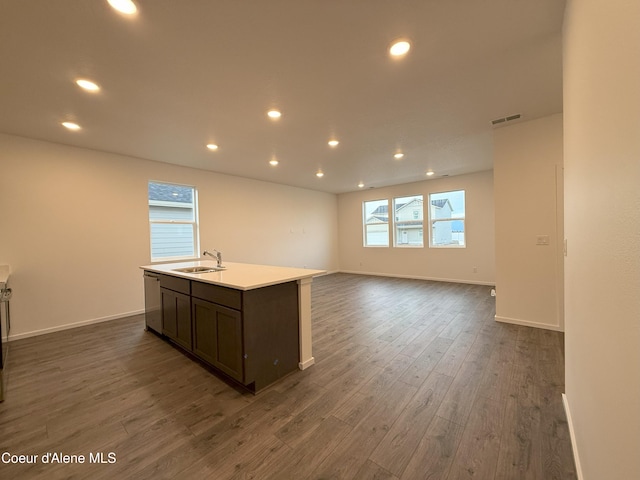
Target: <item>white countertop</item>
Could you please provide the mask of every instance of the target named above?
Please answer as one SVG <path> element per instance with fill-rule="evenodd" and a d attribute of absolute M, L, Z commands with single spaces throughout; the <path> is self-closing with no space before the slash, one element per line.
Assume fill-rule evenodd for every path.
<path fill-rule="evenodd" d="M 140 266 L 144 270 L 219 285 L 240 290 L 249 290 L 312 277 L 326 273 L 324 270 L 318 270 L 261 265 L 227 262 L 223 262 L 224 270 L 215 272 L 201 273 L 186 273 L 173 271 L 173 269 L 198 266 L 216 267 L 216 262 L 205 260 Z"/>
<path fill-rule="evenodd" d="M 0 265 L 0 289 L 5 288 L 6 284 L 8 281 L 11 271 L 11 269 L 9 265 Z"/>

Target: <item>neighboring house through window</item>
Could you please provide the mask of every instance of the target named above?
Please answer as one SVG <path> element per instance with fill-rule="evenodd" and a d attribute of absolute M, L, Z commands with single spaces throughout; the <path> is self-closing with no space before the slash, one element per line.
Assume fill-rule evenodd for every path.
<path fill-rule="evenodd" d="M 394 208 L 394 246 L 399 247 L 423 247 L 423 195 L 417 195 L 415 196 L 393 198 Z"/>
<path fill-rule="evenodd" d="M 365 247 L 388 247 L 390 243 L 390 222 L 393 226 L 393 246 L 398 247 L 423 247 L 423 199 L 422 195 L 411 196 L 394 198 L 392 202 L 387 199 L 363 202 L 363 234 Z M 393 209 L 393 216 L 389 215 L 390 202 Z"/>
<path fill-rule="evenodd" d="M 429 212 L 430 230 L 430 247 L 465 247 L 466 243 L 465 236 L 465 190 L 454 191 L 431 194 L 429 196 L 429 202 L 430 208 Z"/>
<path fill-rule="evenodd" d="M 192 258 L 196 258 L 199 248 L 197 201 L 197 192 L 194 187 L 149 181 L 148 194 L 151 257 L 152 261 Z"/>
<path fill-rule="evenodd" d="M 363 231 L 364 241 L 364 246 L 369 247 L 374 246 L 381 247 L 379 246 L 389 247 L 389 202 L 385 198 L 384 200 L 365 201 L 363 204 L 363 213 L 364 227 Z"/>

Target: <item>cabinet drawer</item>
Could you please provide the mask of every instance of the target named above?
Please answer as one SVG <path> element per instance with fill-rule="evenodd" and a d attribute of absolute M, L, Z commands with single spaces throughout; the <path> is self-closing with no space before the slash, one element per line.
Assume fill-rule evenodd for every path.
<path fill-rule="evenodd" d="M 157 274 L 160 279 L 160 283 L 161 287 L 189 295 L 191 294 L 190 287 L 190 280 L 182 278 L 175 277 L 167 275 Z"/>
<path fill-rule="evenodd" d="M 192 286 L 192 296 L 238 310 L 241 310 L 242 306 L 242 292 L 238 290 L 211 284 L 193 281 Z"/>

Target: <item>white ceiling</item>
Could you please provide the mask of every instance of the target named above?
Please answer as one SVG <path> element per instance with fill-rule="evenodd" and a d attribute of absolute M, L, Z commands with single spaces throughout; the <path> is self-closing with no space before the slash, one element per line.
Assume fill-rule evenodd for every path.
<path fill-rule="evenodd" d="M 562 111 L 562 57 L 561 34 L 564 0 L 136 0 L 139 12 L 131 19 L 117 13 L 103 0 L 0 0 L 0 132 L 335 193 L 357 190 L 359 181 L 367 188 L 423 180 L 429 168 L 439 177 L 492 169 L 492 119 L 520 112 L 524 121 Z M 409 37 L 413 49 L 401 61 L 388 57 L 388 45 L 397 37 Z M 92 79 L 103 87 L 97 95 L 84 92 L 73 83 L 78 76 Z M 274 105 L 284 113 L 279 122 L 269 121 L 265 112 Z M 72 133 L 59 124 L 72 119 L 84 128 Z M 334 150 L 326 144 L 333 135 L 342 142 Z M 221 146 L 215 153 L 204 148 L 211 141 Z M 406 154 L 401 161 L 392 157 L 399 148 Z M 274 154 L 281 163 L 275 168 L 268 163 Z M 326 174 L 321 179 L 314 175 L 319 168 Z"/>

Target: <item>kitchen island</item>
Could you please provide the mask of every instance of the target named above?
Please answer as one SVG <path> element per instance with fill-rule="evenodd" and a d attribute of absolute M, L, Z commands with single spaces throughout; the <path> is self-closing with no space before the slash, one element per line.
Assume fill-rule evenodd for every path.
<path fill-rule="evenodd" d="M 140 266 L 145 274 L 146 313 L 148 318 L 157 317 L 157 322 L 147 321 L 147 327 L 154 330 L 227 377 L 255 393 L 295 369 L 305 369 L 314 364 L 311 341 L 311 285 L 313 277 L 326 271 L 226 262 L 220 270 L 214 261 L 196 261 Z M 157 282 L 159 292 L 155 309 L 148 286 L 149 281 Z M 199 273 L 188 271 L 195 269 L 204 270 Z"/>

